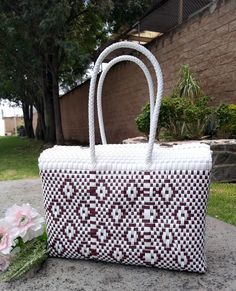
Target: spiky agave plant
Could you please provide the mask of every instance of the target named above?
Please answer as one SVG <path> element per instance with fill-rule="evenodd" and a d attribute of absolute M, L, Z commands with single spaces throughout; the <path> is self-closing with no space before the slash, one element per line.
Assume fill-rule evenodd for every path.
<path fill-rule="evenodd" d="M 176 88 L 175 93 L 181 97 L 189 98 L 192 102 L 196 101 L 197 98 L 201 96 L 201 89 L 197 81 L 193 75 L 190 70 L 189 65 L 184 65 L 181 70 L 181 76 Z"/>

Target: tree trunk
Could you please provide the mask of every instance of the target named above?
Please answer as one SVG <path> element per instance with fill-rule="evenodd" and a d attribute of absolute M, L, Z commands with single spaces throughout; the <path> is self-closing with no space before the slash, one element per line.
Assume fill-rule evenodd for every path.
<path fill-rule="evenodd" d="M 53 99 L 54 111 L 54 115 L 56 134 L 56 140 L 57 144 L 64 144 L 64 138 L 62 129 L 61 116 L 60 104 L 59 95 L 59 78 L 58 63 L 57 65 L 58 59 L 58 55 L 56 51 L 55 54 L 49 57 L 51 57 L 52 79 Z"/>
<path fill-rule="evenodd" d="M 45 140 L 48 142 L 55 142 L 55 140 L 57 144 L 64 144 L 64 139 L 62 130 L 61 117 L 60 105 L 59 96 L 59 76 L 58 53 L 58 48 L 55 46 L 51 46 L 51 42 L 49 45 L 50 49 L 53 53 L 44 56 L 44 67 L 45 71 L 43 73 L 43 81 L 44 93 L 43 99 L 44 109 L 45 131 Z"/>
<path fill-rule="evenodd" d="M 40 140 L 45 140 L 45 127 L 44 116 L 44 112 L 37 111 L 38 115 L 36 130 L 36 133 L 35 134 L 37 139 Z"/>
<path fill-rule="evenodd" d="M 37 139 L 40 140 L 45 140 L 45 123 L 44 112 L 44 108 L 42 100 L 35 100 L 35 104 L 34 105 L 37 111 L 38 116 L 36 130 L 35 134 Z"/>
<path fill-rule="evenodd" d="M 45 133 L 45 141 L 48 142 L 54 143 L 56 139 L 55 130 L 54 110 L 53 103 L 52 84 L 52 77 L 50 73 L 47 65 L 45 63 L 45 66 L 43 74 L 43 84 L 44 92 L 43 96 L 44 112 Z"/>
<path fill-rule="evenodd" d="M 29 138 L 33 138 L 35 137 L 33 127 L 33 106 L 32 104 L 28 104 L 24 102 L 22 102 L 22 106 L 24 118 L 24 121 L 26 134 Z"/>

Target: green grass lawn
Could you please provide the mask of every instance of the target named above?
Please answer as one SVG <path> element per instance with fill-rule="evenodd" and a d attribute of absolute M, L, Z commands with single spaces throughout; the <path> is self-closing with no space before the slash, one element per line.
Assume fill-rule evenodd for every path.
<path fill-rule="evenodd" d="M 218 183 L 213 183 L 211 187 L 210 195 L 209 199 L 208 208 L 208 215 L 212 216 L 219 219 L 231 224 L 236 225 L 236 184 Z"/>
<path fill-rule="evenodd" d="M 38 177 L 38 157 L 42 149 L 42 143 L 38 141 L 25 138 L 20 138 L 15 136 L 13 137 L 0 137 L 0 180 L 8 180 L 28 178 Z"/>
<path fill-rule="evenodd" d="M 26 138 L 12 137 L 0 137 L 0 180 L 7 180 L 29 178 L 38 177 L 38 159 L 39 155 L 42 150 L 42 143 L 34 140 L 30 140 Z M 224 221 L 231 224 L 236 225 L 236 184 L 213 183 L 211 187 L 211 191 L 209 199 L 208 208 L 208 213 L 209 215 Z"/>

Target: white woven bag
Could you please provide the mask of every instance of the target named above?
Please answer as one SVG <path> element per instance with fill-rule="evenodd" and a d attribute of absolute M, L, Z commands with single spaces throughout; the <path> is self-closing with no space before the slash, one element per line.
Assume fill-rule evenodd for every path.
<path fill-rule="evenodd" d="M 49 255 L 54 256 L 72 258 L 84 258 L 138 265 L 155 266 L 169 269 L 205 272 L 206 264 L 204 249 L 205 217 L 211 167 L 212 162 L 210 149 L 208 145 L 198 143 L 177 145 L 172 147 L 163 147 L 154 143 L 161 101 L 163 83 L 161 69 L 155 57 L 143 46 L 126 41 L 113 44 L 102 52 L 96 62 L 90 84 L 89 97 L 89 137 L 90 147 L 86 148 L 74 146 L 56 146 L 43 152 L 39 159 L 39 166 L 43 184 L 43 192 L 47 226 Z M 110 68 L 115 64 L 122 61 L 130 61 L 139 65 L 146 77 L 148 83 L 151 112 L 150 135 L 148 144 L 112 145 L 107 145 L 103 120 L 101 99 L 103 82 Z M 94 109 L 94 100 L 96 84 L 100 66 L 107 55 L 118 48 L 127 48 L 134 49 L 146 56 L 152 64 L 156 74 L 158 86 L 155 105 L 153 83 L 150 73 L 142 61 L 135 57 L 126 55 L 113 59 L 102 73 L 99 80 L 97 90 L 97 101 L 99 122 L 102 144 L 95 146 Z"/>

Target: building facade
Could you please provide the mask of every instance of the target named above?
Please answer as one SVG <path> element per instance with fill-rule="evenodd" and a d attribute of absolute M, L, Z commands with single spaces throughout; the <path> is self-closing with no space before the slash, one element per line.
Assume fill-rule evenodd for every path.
<path fill-rule="evenodd" d="M 17 127 L 22 126 L 20 125 L 24 125 L 24 121 L 23 117 L 18 117 L 19 116 L 15 117 L 5 117 L 3 118 L 5 127 L 4 132 L 5 130 L 5 135 L 15 135 L 17 132 Z"/>
<path fill-rule="evenodd" d="M 226 0 L 224 1 L 217 1 L 218 5 L 210 6 L 208 10 L 201 11 L 191 18 L 175 28 L 150 42 L 146 46 L 156 57 L 160 63 L 164 77 L 164 95 L 168 95 L 172 91 L 178 80 L 181 67 L 185 64 L 188 64 L 200 83 L 205 94 L 211 96 L 213 105 L 218 105 L 223 102 L 228 104 L 232 103 L 236 103 L 236 0 Z M 127 138 L 136 136 L 141 134 L 137 130 L 135 119 L 140 112 L 142 108 L 148 100 L 148 90 L 146 81 L 144 76 L 140 69 L 135 64 L 124 62 L 116 65 L 110 71 L 104 83 L 103 98 L 104 119 L 108 142 L 113 143 L 118 143 Z M 88 117 L 87 112 L 88 100 L 89 80 L 88 80 L 73 90 L 62 96 L 60 101 L 62 117 L 63 131 L 66 140 L 71 141 L 76 141 L 82 144 L 88 144 Z M 100 142 L 98 127 L 96 129 L 96 141 Z M 149 64 L 142 58 L 150 69 L 154 78 L 153 71 Z"/>

